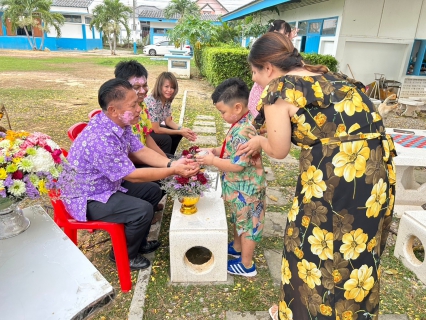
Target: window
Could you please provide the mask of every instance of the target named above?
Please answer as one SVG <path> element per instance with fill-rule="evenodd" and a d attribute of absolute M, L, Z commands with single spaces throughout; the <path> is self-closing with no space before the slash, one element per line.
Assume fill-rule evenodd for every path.
<path fill-rule="evenodd" d="M 164 34 L 166 33 L 165 29 L 158 28 L 154 28 L 154 33 L 159 34 Z"/>
<path fill-rule="evenodd" d="M 65 22 L 77 23 L 81 23 L 82 21 L 82 20 L 81 16 L 77 15 L 63 15 L 65 19 Z"/>
<path fill-rule="evenodd" d="M 21 36 L 26 36 L 25 29 L 23 28 L 17 27 L 16 31 L 16 35 Z M 31 25 L 28 25 L 27 27 L 28 35 L 31 36 L 32 36 L 32 32 Z"/>
<path fill-rule="evenodd" d="M 293 30 L 296 26 L 296 22 L 288 22 L 288 23 Z"/>
<path fill-rule="evenodd" d="M 298 27 L 299 31 L 298 30 L 298 35 L 306 35 L 307 31 L 307 21 L 302 21 L 298 23 Z"/>
<path fill-rule="evenodd" d="M 92 18 L 90 17 L 85 17 L 85 24 L 90 24 L 92 20 Z"/>
<path fill-rule="evenodd" d="M 322 21 L 320 22 L 310 22 L 309 25 L 308 33 L 320 33 Z"/>
<path fill-rule="evenodd" d="M 325 19 L 323 23 L 323 26 L 322 35 L 334 35 L 336 34 L 337 24 L 337 18 L 333 18 L 331 19 Z"/>
<path fill-rule="evenodd" d="M 164 46 L 169 46 L 169 41 L 164 41 L 159 43 L 161 44 L 159 45 Z"/>

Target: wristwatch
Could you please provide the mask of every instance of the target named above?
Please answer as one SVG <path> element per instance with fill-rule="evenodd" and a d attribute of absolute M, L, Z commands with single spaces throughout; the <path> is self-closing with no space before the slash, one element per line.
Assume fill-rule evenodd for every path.
<path fill-rule="evenodd" d="M 171 159 L 167 164 L 167 168 L 170 168 L 173 161 Z"/>

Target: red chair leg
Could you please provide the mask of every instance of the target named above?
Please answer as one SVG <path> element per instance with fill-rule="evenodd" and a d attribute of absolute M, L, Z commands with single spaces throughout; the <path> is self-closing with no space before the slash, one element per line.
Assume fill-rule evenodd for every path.
<path fill-rule="evenodd" d="M 77 237 L 77 231 L 76 229 L 72 229 L 64 227 L 64 232 L 76 246 L 78 246 Z"/>
<path fill-rule="evenodd" d="M 132 286 L 130 270 L 129 261 L 123 225 L 120 225 L 113 229 L 114 230 L 109 230 L 115 257 L 117 269 L 122 291 L 127 292 L 131 290 Z"/>

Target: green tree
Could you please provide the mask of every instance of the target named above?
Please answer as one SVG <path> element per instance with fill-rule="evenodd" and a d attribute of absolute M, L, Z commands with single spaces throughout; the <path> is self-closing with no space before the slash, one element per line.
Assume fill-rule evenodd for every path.
<path fill-rule="evenodd" d="M 182 21 L 183 17 L 190 16 L 199 16 L 200 14 L 200 7 L 194 1 L 190 0 L 171 0 L 167 7 L 164 10 L 164 16 L 169 19 L 173 17 L 173 15 L 177 14 L 181 17 L 179 17 L 179 21 Z"/>
<path fill-rule="evenodd" d="M 62 14 L 49 12 L 53 1 L 51 0 L 0 0 L 0 6 L 5 8 L 3 17 L 4 21 L 10 20 L 13 30 L 15 30 L 19 27 L 24 29 L 26 35 L 31 48 L 37 51 L 37 44 L 34 35 L 35 29 L 40 29 L 42 32 L 42 40 L 40 44 L 39 50 L 43 50 L 44 45 L 45 33 L 49 31 L 52 26 L 55 29 L 58 37 L 62 36 L 60 26 L 64 25 L 65 19 Z M 28 34 L 31 29 L 32 37 Z"/>
<path fill-rule="evenodd" d="M 167 35 L 172 42 L 176 44 L 181 44 L 188 41 L 193 48 L 194 54 L 195 63 L 198 69 L 201 70 L 201 54 L 203 45 L 209 44 L 216 39 L 216 29 L 212 27 L 211 22 L 209 21 L 201 20 L 199 16 L 188 16 L 179 22 L 175 27 L 175 28 L 167 31 Z"/>
<path fill-rule="evenodd" d="M 132 14 L 132 10 L 128 7 L 123 4 L 118 0 L 104 0 L 104 4 L 97 5 L 93 11 L 93 17 L 90 26 L 91 30 L 94 27 L 99 30 L 103 32 L 108 41 L 112 55 L 116 55 L 116 42 L 122 25 L 125 28 L 128 36 L 130 35 L 130 30 L 127 23 L 130 14 Z"/>

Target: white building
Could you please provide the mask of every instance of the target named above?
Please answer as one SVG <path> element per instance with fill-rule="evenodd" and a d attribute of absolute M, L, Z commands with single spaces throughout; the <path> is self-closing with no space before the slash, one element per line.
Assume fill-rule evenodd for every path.
<path fill-rule="evenodd" d="M 334 55 L 339 62 L 339 69 L 344 73 L 354 77 L 366 84 L 371 83 L 375 78 L 375 73 L 385 74 L 386 78 L 402 82 L 417 84 L 413 87 L 408 86 L 401 92 L 401 96 L 416 95 L 421 91 L 425 96 L 426 78 L 426 0 L 302 0 L 297 2 L 269 0 L 271 1 L 254 1 L 223 16 L 223 21 L 237 20 L 253 13 L 262 11 L 262 18 L 265 23 L 275 19 L 282 19 L 299 28 L 299 35 L 295 40 L 295 45 L 301 52 L 314 52 Z M 280 12 L 279 16 L 275 11 L 264 11 L 275 5 Z"/>

